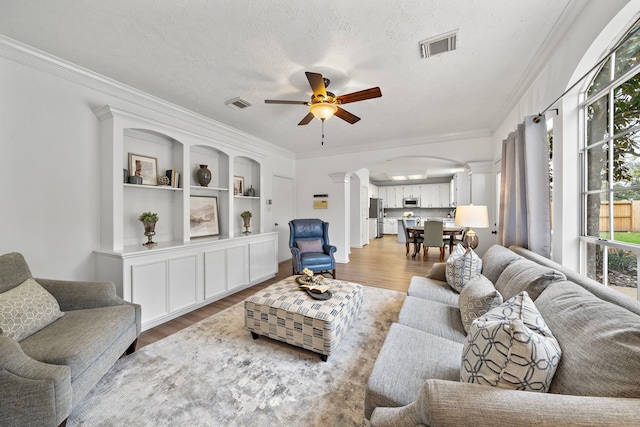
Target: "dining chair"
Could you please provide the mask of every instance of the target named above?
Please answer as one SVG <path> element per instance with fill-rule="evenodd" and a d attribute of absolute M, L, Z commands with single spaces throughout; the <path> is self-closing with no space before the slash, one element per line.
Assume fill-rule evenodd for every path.
<path fill-rule="evenodd" d="M 406 255 L 410 254 L 409 253 L 410 243 L 413 242 L 413 238 L 412 234 L 408 231 L 408 226 L 406 218 L 402 218 L 401 222 L 402 224 L 403 231 L 405 236 Z M 417 241 L 418 245 L 419 245 L 423 242 L 423 238 L 418 236 Z M 418 246 L 418 248 L 417 252 L 419 252 L 420 248 L 420 246 Z"/>
<path fill-rule="evenodd" d="M 423 244 L 425 248 L 425 258 L 428 254 L 428 249 L 431 247 L 438 247 L 440 250 L 440 261 L 444 261 L 445 246 L 449 245 L 449 237 L 445 237 L 443 234 L 443 225 L 442 221 L 428 220 L 424 222 L 424 238 Z"/>

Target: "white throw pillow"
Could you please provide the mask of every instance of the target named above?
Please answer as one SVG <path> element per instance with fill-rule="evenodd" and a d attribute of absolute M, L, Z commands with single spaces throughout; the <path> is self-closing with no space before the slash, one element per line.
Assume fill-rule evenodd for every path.
<path fill-rule="evenodd" d="M 45 327 L 63 315 L 56 299 L 33 279 L 29 278 L 15 288 L 0 294 L 0 335 L 9 337 L 20 341 Z"/>
<path fill-rule="evenodd" d="M 482 266 L 482 262 L 480 258 L 471 248 L 465 249 L 461 244 L 457 244 L 452 252 L 446 262 L 446 278 L 448 285 L 458 292 L 461 292 L 462 288 L 481 273 Z"/>
<path fill-rule="evenodd" d="M 508 389 L 541 392 L 547 392 L 561 357 L 561 349 L 533 302 L 524 291 L 472 322 L 463 351 L 460 377 L 461 381 L 486 385 Z"/>

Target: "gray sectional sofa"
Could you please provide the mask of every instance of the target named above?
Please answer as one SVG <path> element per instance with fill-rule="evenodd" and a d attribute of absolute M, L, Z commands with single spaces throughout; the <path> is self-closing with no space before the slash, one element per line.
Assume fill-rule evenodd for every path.
<path fill-rule="evenodd" d="M 44 312 L 55 306 L 55 310 L 61 311 L 50 324 L 20 340 L 7 336 L 11 325 L 17 328 L 29 322 L 40 320 L 40 313 L 23 309 L 17 321 L 12 321 L 11 307 L 7 301 L 15 301 L 17 292 L 24 283 L 33 283 L 31 273 L 22 255 L 15 253 L 0 256 L 0 426 L 56 426 L 64 424 L 73 407 L 84 397 L 123 354 L 133 352 L 141 329 L 141 306 L 124 301 L 116 295 L 114 283 L 104 282 L 77 282 L 35 279 L 38 294 L 37 298 L 22 293 L 18 298 L 31 299 L 24 304 L 33 304 Z M 52 304 L 45 304 L 41 300 L 52 301 L 51 294 L 55 299 Z"/>
<path fill-rule="evenodd" d="M 510 390 L 460 381 L 462 352 L 466 337 L 458 304 L 459 294 L 447 285 L 444 263 L 435 264 L 428 277 L 413 277 L 397 323 L 392 324 L 369 379 L 365 399 L 365 414 L 373 427 L 435 426 L 592 425 L 640 425 L 640 303 L 620 294 L 532 252 L 519 247 L 505 248 L 497 245 L 491 247 L 482 258 L 482 272 L 506 298 L 525 289 L 559 343 L 562 355 L 547 393 Z M 509 274 L 508 280 L 500 280 L 501 274 Z"/>

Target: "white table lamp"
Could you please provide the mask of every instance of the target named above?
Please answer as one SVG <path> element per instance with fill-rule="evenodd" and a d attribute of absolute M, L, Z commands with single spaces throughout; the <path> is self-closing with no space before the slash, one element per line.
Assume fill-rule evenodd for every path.
<path fill-rule="evenodd" d="M 467 231 L 463 240 L 463 245 L 473 249 L 477 248 L 479 241 L 476 233 L 473 229 L 473 227 L 480 228 L 489 228 L 489 223 L 487 206 L 469 204 L 471 205 L 458 206 L 456 209 L 455 222 L 455 226 L 468 227 Z"/>

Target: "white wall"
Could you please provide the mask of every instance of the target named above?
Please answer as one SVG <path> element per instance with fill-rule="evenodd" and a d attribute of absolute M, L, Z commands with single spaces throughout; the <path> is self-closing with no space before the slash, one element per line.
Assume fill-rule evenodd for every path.
<path fill-rule="evenodd" d="M 228 143 L 247 153 L 255 152 L 267 157 L 262 164 L 262 175 L 269 178 L 273 173 L 294 176 L 294 155 L 265 142 L 243 134 L 134 90 L 52 58 L 0 37 L 0 169 L 3 173 L 4 181 L 1 187 L 0 220 L 2 227 L 0 238 L 0 254 L 15 251 L 22 252 L 35 276 L 73 280 L 94 279 L 93 251 L 99 247 L 101 214 L 100 203 L 100 121 L 92 111 L 107 104 L 116 105 L 134 112 L 153 112 L 157 119 L 188 122 L 221 141 Z M 271 179 L 263 179 L 262 192 L 265 198 L 271 198 Z M 271 207 L 265 207 L 263 224 L 271 225 Z"/>
<path fill-rule="evenodd" d="M 502 140 L 527 116 L 538 114 L 573 84 L 600 60 L 621 34 L 625 26 L 636 19 L 640 10 L 640 0 L 610 0 L 589 2 L 571 30 L 555 48 L 549 60 L 541 70 L 524 95 L 497 128 L 494 134 L 493 151 L 494 161 L 500 160 Z M 557 261 L 578 271 L 579 261 L 578 225 L 580 198 L 578 147 L 579 133 L 577 110 L 578 93 L 583 90 L 590 79 L 586 79 L 552 108 L 560 109 L 558 117 L 550 113 L 546 117 L 554 117 L 554 151 L 553 238 L 552 257 Z"/>

